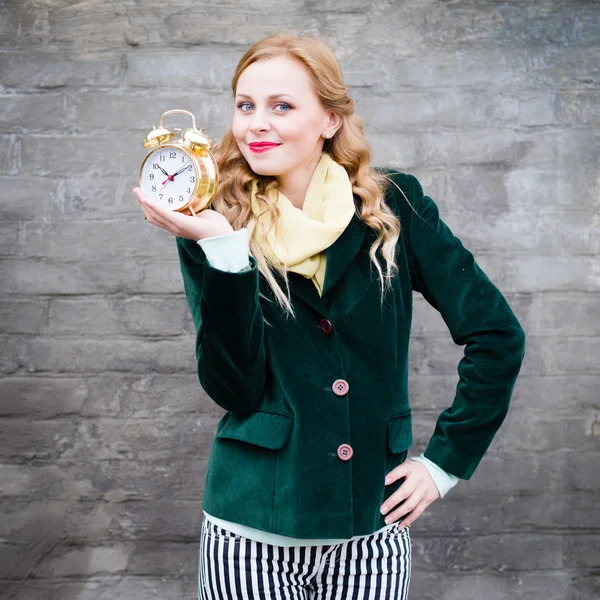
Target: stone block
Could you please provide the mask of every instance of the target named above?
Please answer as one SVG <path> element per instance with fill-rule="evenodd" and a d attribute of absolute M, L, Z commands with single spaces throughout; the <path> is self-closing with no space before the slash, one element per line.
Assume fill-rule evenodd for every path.
<path fill-rule="evenodd" d="M 141 163 L 145 154 L 140 146 L 140 139 L 132 134 L 125 134 L 121 136 L 110 135 L 103 137 L 99 135 L 61 136 L 43 137 L 34 134 L 23 138 L 21 142 L 21 155 L 20 172 L 24 177 L 28 174 L 54 178 L 69 178 L 73 176 L 116 177 L 123 175 L 130 175 L 135 185 Z M 60 146 L 60 151 L 55 150 Z"/>
<path fill-rule="evenodd" d="M 0 258 L 4 256 L 9 256 L 18 254 L 19 250 L 19 223 L 16 221 L 5 220 L 0 223 Z"/>
<path fill-rule="evenodd" d="M 86 576 L 90 577 L 121 573 L 125 571 L 134 551 L 133 543 L 126 544 L 114 543 L 107 547 L 103 546 L 59 548 L 50 556 L 41 561 L 33 570 L 33 577 L 42 579 L 77 577 Z"/>
<path fill-rule="evenodd" d="M 58 92 L 39 92 L 34 93 L 0 94 L 0 133 L 20 133 L 24 135 L 37 132 L 45 133 L 53 131 L 58 135 L 64 134 L 64 131 L 70 129 L 71 101 L 69 96 Z"/>
<path fill-rule="evenodd" d="M 82 378 L 38 377 L 17 376 L 6 378 L 0 378 L 0 416 L 5 417 L 27 417 L 33 419 L 51 419 L 59 416 L 80 414 L 89 396 L 88 386 Z"/>
<path fill-rule="evenodd" d="M 158 88 L 152 95 L 145 91 L 124 93 L 112 90 L 88 92 L 83 92 L 74 97 L 75 117 L 72 122 L 76 133 L 87 134 L 90 130 L 107 132 L 127 130 L 138 136 L 138 144 L 131 149 L 145 154 L 142 144 L 145 136 L 153 127 L 159 127 L 161 115 L 167 110 L 176 109 L 188 110 L 195 116 L 197 128 L 203 128 L 215 143 L 230 124 L 234 109 L 234 103 L 230 89 L 213 91 L 208 89 L 200 94 L 193 90 L 165 91 Z M 192 121 L 188 115 L 173 114 L 167 116 L 163 122 L 166 127 L 172 129 L 176 127 L 185 128 L 192 126 Z"/>
<path fill-rule="evenodd" d="M 19 365 L 27 369 L 27 373 L 44 372 L 78 374 L 102 373 L 106 371 L 129 373 L 194 373 L 197 367 L 195 358 L 194 341 L 191 337 L 168 339 L 100 338 L 24 338 L 10 345 Z"/>
<path fill-rule="evenodd" d="M 6 259 L 0 262 L 0 275 L 7 288 L 21 294 L 87 294 L 91 293 L 114 294 L 146 294 L 183 293 L 183 283 L 176 248 L 172 247 L 171 252 L 167 257 L 151 260 L 136 258 L 123 258 L 122 260 L 106 261 L 100 258 L 89 262 L 53 262 L 42 258 L 38 260 L 22 258 Z"/>
<path fill-rule="evenodd" d="M 520 532 L 511 534 L 503 533 L 496 535 L 474 535 L 439 537 L 424 537 L 414 538 L 412 547 L 416 563 L 422 568 L 430 568 L 434 570 L 461 571 L 487 570 L 500 571 L 533 571 L 545 569 L 562 569 L 562 541 L 559 536 L 544 534 L 532 534 Z"/>
<path fill-rule="evenodd" d="M 0 448 L 0 459 L 4 462 L 17 463 L 34 460 L 56 460 L 70 447 L 75 443 L 76 433 L 78 424 L 74 419 L 58 418 L 49 420 L 33 421 L 28 418 L 15 417 L 0 421 L 0 432 L 3 442 Z"/>
<path fill-rule="evenodd" d="M 24 178 L 16 176 L 0 176 L 0 185 L 4 193 L 0 201 L 0 217 L 5 221 L 43 220 L 51 217 L 54 212 L 60 213 L 59 201 L 57 197 L 59 185 L 57 181 L 35 176 L 28 176 Z M 2 149 L 0 144 L 0 154 Z"/>
<path fill-rule="evenodd" d="M 48 331 L 50 335 L 76 335 L 83 331 L 96 337 L 102 337 L 118 335 L 149 336 L 158 336 L 162 337 L 195 334 L 195 329 L 185 297 L 177 295 L 163 298 L 132 297 L 128 298 L 90 298 L 86 297 L 72 298 L 55 298 L 50 301 L 48 320 Z"/>
<path fill-rule="evenodd" d="M 21 334 L 40 334 L 44 332 L 47 321 L 47 314 L 48 304 L 46 300 L 34 298 L 12 299 L 0 297 L 0 333 Z"/>
<path fill-rule="evenodd" d="M 226 91 L 230 89 L 230 80 L 236 65 L 243 53 L 238 49 L 225 46 L 220 48 L 218 52 L 208 46 L 198 46 L 188 50 L 176 49 L 161 49 L 149 48 L 128 55 L 125 83 L 136 92 L 136 88 L 155 89 L 164 86 L 164 74 L 168 73 L 173 89 L 180 92 L 191 87 L 196 90 L 208 89 L 212 91 Z M 144 122 L 149 117 L 144 116 Z"/>
<path fill-rule="evenodd" d="M 123 55 L 119 53 L 109 52 L 89 53 L 85 51 L 76 54 L 62 50 L 51 52 L 41 49 L 29 48 L 23 49 L 6 49 L 0 56 L 0 69 L 4 88 L 19 91 L 51 90 L 66 87 L 90 86 L 95 87 L 108 87 L 121 84 L 127 67 Z"/>
<path fill-rule="evenodd" d="M 225 411 L 208 397 L 201 386 L 196 373 L 161 374 L 147 373 L 139 375 L 125 373 L 103 374 L 86 378 L 86 384 L 90 391 L 88 400 L 83 409 L 83 413 L 86 417 L 101 416 L 116 416 L 137 418 L 158 417 L 168 420 L 174 415 L 197 415 L 206 414 L 221 417 Z"/>
<path fill-rule="evenodd" d="M 14 134 L 0 134 L 0 177 L 18 174 L 19 170 L 18 167 L 20 159 L 21 140 Z M 4 211 L 9 199 L 3 196 L 0 206 L 0 210 Z M 0 65 L 2 59 L 0 54 Z"/>
<path fill-rule="evenodd" d="M 127 598 L 127 600 L 145 600 L 152 597 L 163 598 L 178 598 L 189 597 L 194 594 L 197 587 L 197 581 L 180 579 L 167 579 L 160 577 L 149 576 L 141 577 L 125 577 L 114 575 L 110 577 L 106 576 L 79 581 L 59 580 L 28 580 L 24 583 L 20 582 L 11 587 L 14 600 L 115 600 L 119 598 Z"/>
<path fill-rule="evenodd" d="M 117 216 L 111 219 L 105 219 L 101 222 L 89 220 L 79 221 L 63 219 L 46 223 L 29 221 L 23 224 L 20 238 L 21 246 L 21 254 L 34 258 L 43 258 L 53 260 L 60 264 L 74 262 L 90 262 L 101 257 L 105 260 L 123 260 L 130 258 L 147 257 L 161 259 L 165 257 L 177 257 L 176 241 L 174 235 L 159 227 L 154 226 L 144 221 L 141 211 L 136 219 Z"/>

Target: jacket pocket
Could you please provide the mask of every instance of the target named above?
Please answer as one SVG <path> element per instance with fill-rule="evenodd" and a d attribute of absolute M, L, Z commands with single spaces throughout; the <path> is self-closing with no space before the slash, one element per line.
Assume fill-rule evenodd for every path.
<path fill-rule="evenodd" d="M 234 413 L 228 413 L 229 418 L 218 431 L 215 437 L 221 439 L 231 439 L 240 441 L 270 449 L 281 449 L 291 433 L 294 418 L 287 415 L 258 411 L 246 415 L 241 415 Z"/>
<path fill-rule="evenodd" d="M 412 419 L 410 410 L 390 418 L 387 421 L 388 446 L 391 452 L 395 454 L 403 452 L 409 449 L 413 445 L 412 428 Z"/>

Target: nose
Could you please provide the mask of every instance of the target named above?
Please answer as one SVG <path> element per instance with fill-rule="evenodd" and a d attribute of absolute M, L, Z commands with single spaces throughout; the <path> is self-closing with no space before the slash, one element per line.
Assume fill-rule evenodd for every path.
<path fill-rule="evenodd" d="M 249 126 L 249 130 L 253 133 L 262 133 L 270 131 L 271 127 L 270 121 L 268 115 L 263 111 L 257 109 L 252 116 L 250 122 Z"/>

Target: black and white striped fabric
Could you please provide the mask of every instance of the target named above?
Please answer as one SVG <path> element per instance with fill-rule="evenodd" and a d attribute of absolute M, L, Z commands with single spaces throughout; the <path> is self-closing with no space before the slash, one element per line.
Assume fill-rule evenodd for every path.
<path fill-rule="evenodd" d="M 407 600 L 411 570 L 411 544 L 409 526 L 401 530 L 393 528 L 354 540 L 334 545 L 302 546 L 277 546 L 243 537 L 204 519 L 201 532 L 198 579 L 198 600 Z"/>

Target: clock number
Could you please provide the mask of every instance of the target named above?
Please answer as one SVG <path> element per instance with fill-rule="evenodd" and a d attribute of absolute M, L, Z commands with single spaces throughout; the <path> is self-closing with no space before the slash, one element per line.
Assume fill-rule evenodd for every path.
<path fill-rule="evenodd" d="M 190 183 L 195 183 L 196 179 L 195 176 L 191 176 L 190 179 Z"/>
<path fill-rule="evenodd" d="M 169 158 L 176 158 L 176 153 L 175 151 L 171 151 L 169 154 Z"/>
<path fill-rule="evenodd" d="M 150 173 L 149 178 L 150 180 L 154 180 L 154 174 L 152 173 Z"/>
<path fill-rule="evenodd" d="M 164 154 L 162 154 L 159 159 L 162 162 L 166 161 L 166 155 Z"/>
<path fill-rule="evenodd" d="M 159 194 L 159 199 L 162 200 L 163 198 L 163 194 Z"/>
<path fill-rule="evenodd" d="M 151 189 L 152 192 L 155 192 L 156 190 L 156 185 L 153 185 Z"/>
<path fill-rule="evenodd" d="M 179 201 L 182 202 L 184 201 L 184 199 L 182 195 L 179 196 Z"/>
<path fill-rule="evenodd" d="M 185 160 L 186 156 L 184 154 L 182 157 L 182 164 Z"/>
<path fill-rule="evenodd" d="M 153 169 L 157 170 L 158 168 L 159 170 L 159 166 L 158 163 L 153 163 Z"/>
<path fill-rule="evenodd" d="M 191 188 L 189 188 L 186 190 L 188 194 L 191 194 Z"/>
<path fill-rule="evenodd" d="M 171 197 L 170 196 L 168 200 L 169 204 L 173 204 L 173 198 Z"/>

